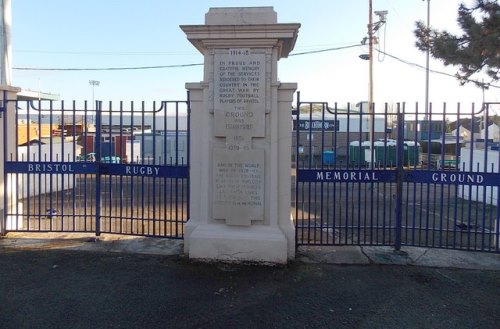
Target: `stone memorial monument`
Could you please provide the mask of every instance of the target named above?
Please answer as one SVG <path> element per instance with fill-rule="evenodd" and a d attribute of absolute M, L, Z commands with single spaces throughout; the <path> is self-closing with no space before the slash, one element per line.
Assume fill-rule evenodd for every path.
<path fill-rule="evenodd" d="M 190 216 L 185 233 L 185 252 L 193 259 L 282 263 L 295 257 L 295 233 L 290 214 L 291 190 L 291 105 L 296 87 L 296 83 L 282 83 L 277 80 L 277 61 L 290 53 L 296 40 L 300 24 L 277 24 L 277 13 L 270 7 L 253 7 L 249 8 L 211 8 L 205 18 L 205 25 L 187 25 L 181 26 L 188 39 L 204 56 L 204 77 L 201 83 L 187 83 L 186 87 L 190 92 L 191 111 L 190 140 L 191 145 L 190 164 Z"/>

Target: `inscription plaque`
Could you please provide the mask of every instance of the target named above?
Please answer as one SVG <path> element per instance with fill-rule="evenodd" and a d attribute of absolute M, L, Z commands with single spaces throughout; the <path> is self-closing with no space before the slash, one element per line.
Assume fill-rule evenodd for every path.
<path fill-rule="evenodd" d="M 213 219 L 225 219 L 228 225 L 250 225 L 252 220 L 263 220 L 264 212 L 264 150 L 253 150 L 241 152 L 229 152 L 223 149 L 214 149 L 213 174 L 214 179 L 213 208 Z"/>
<path fill-rule="evenodd" d="M 252 137 L 265 137 L 265 107 L 266 85 L 265 80 L 266 72 L 265 54 L 253 54 L 250 48 L 229 49 L 226 53 L 215 53 L 214 58 L 214 79 L 213 83 L 214 115 L 214 133 L 215 137 L 225 138 L 225 148 L 213 148 L 213 219 L 224 219 L 228 225 L 250 225 L 252 220 L 264 220 L 264 179 L 265 151 L 252 149 Z"/>
<path fill-rule="evenodd" d="M 255 137 L 265 137 L 265 54 L 252 54 L 249 49 L 230 49 L 227 54 L 215 54 L 214 94 L 215 137 L 229 137 L 226 141 L 227 147 L 238 149 L 238 146 L 250 149 L 250 138 Z"/>

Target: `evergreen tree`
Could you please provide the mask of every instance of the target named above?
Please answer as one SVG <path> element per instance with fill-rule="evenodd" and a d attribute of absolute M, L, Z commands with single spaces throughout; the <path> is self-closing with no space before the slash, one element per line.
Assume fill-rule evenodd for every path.
<path fill-rule="evenodd" d="M 497 0 L 477 0 L 470 8 L 463 4 L 459 7 L 457 20 L 463 34 L 458 36 L 442 30 L 428 29 L 422 21 L 416 22 L 416 28 L 414 32 L 417 38 L 416 45 L 421 51 L 429 50 L 432 57 L 442 60 L 445 65 L 459 66 L 459 70 L 456 75 L 462 85 L 471 81 L 486 89 L 490 83 L 497 82 L 500 78 L 500 6 Z M 491 78 L 489 82 L 484 83 L 472 80 L 472 75 L 482 72 Z"/>

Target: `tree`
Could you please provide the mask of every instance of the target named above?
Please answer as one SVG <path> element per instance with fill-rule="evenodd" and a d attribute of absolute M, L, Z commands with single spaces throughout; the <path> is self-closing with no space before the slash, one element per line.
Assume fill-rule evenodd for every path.
<path fill-rule="evenodd" d="M 459 70 L 456 75 L 462 85 L 471 81 L 486 89 L 491 83 L 496 82 L 500 79 L 500 6 L 497 0 L 477 0 L 470 8 L 463 4 L 459 6 L 457 22 L 464 33 L 460 36 L 454 35 L 446 31 L 441 31 L 429 28 L 421 21 L 416 22 L 416 28 L 414 32 L 417 39 L 416 46 L 422 51 L 430 51 L 431 56 L 442 61 L 446 65 L 458 66 Z M 484 73 L 492 79 L 488 82 L 484 83 L 472 80 L 472 76 L 478 73 Z"/>

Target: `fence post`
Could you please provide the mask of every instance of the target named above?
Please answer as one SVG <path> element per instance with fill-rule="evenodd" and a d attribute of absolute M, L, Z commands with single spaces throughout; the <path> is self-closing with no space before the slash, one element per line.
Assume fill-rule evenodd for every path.
<path fill-rule="evenodd" d="M 295 155 L 295 176 L 294 180 L 295 198 L 294 200 L 295 206 L 294 222 L 295 228 L 295 247 L 297 250 L 298 246 L 299 237 L 298 232 L 299 228 L 298 223 L 299 207 L 298 203 L 299 193 L 299 189 L 298 174 L 300 167 L 300 158 L 299 149 L 300 135 L 299 128 L 300 112 L 301 112 L 300 108 L 301 104 L 300 99 L 300 91 L 297 91 L 296 95 L 296 106 L 295 129 L 295 147 L 294 151 Z"/>
<path fill-rule="evenodd" d="M 397 107 L 397 143 L 396 168 L 396 172 L 397 182 L 396 180 L 395 210 L 396 214 L 395 215 L 396 220 L 395 233 L 395 250 L 399 251 L 401 248 L 402 222 L 402 210 L 403 188 L 404 170 L 403 166 L 404 164 L 404 114 L 400 110 L 400 105 L 398 102 Z"/>
<path fill-rule="evenodd" d="M 19 88 L 5 85 L 0 85 L 0 234 L 5 234 L 8 230 L 13 228 L 22 227 L 22 216 L 18 216 L 22 211 L 22 206 L 18 203 L 17 196 L 17 186 L 9 178 L 5 171 L 5 163 L 7 162 L 9 154 L 17 154 L 16 149 L 17 147 L 15 139 L 17 126 L 15 111 L 17 106 L 17 94 L 20 90 Z M 7 216 L 10 211 L 13 215 Z"/>
<path fill-rule="evenodd" d="M 96 127 L 95 138 L 95 142 L 94 140 L 95 147 L 96 161 L 99 167 L 98 171 L 96 174 L 96 214 L 95 218 L 96 222 L 96 236 L 100 236 L 101 232 L 101 204 L 102 200 L 101 195 L 101 169 L 100 165 L 101 159 L 101 143 L 102 121 L 102 113 L 101 109 L 102 105 L 102 101 L 95 101 L 96 118 L 95 123 Z"/>
<path fill-rule="evenodd" d="M 6 156 L 7 134 L 6 129 L 7 125 L 6 123 L 7 107 L 6 94 L 5 90 L 2 94 L 3 94 L 2 101 L 0 105 L 0 235 L 4 235 L 6 233 L 5 220 L 6 207 L 7 203 L 6 182 L 7 181 L 4 167 L 7 160 Z"/>

